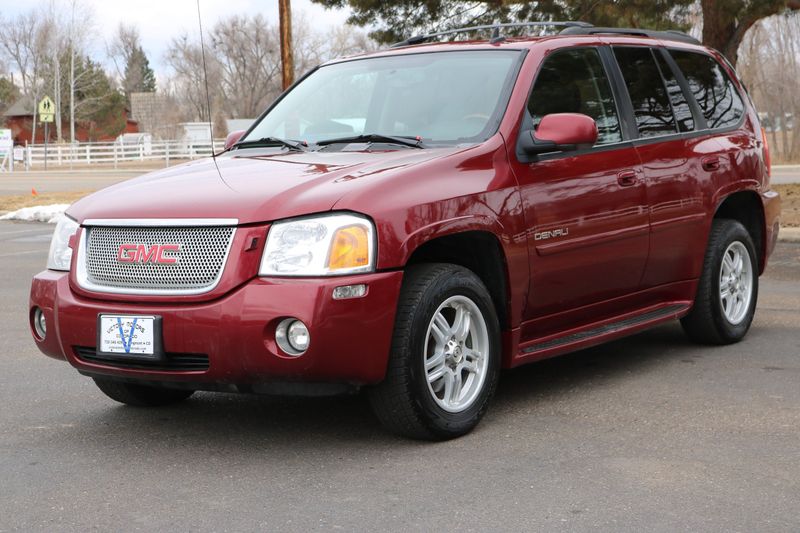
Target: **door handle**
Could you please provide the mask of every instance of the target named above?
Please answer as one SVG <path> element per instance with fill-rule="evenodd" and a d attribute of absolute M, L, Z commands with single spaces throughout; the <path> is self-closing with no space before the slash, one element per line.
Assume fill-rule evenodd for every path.
<path fill-rule="evenodd" d="M 702 159 L 701 164 L 702 162 L 702 168 L 707 171 L 710 172 L 716 171 L 720 169 L 721 165 L 719 157 L 715 156 L 710 156 Z"/>
<path fill-rule="evenodd" d="M 619 173 L 618 176 L 618 182 L 620 186 L 627 187 L 635 185 L 638 182 L 636 170 L 627 170 Z"/>

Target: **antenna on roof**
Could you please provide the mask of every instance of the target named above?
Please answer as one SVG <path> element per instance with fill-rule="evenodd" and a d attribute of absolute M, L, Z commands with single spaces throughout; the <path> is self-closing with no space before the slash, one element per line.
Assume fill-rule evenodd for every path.
<path fill-rule="evenodd" d="M 204 77 L 205 88 L 207 104 L 207 111 L 211 145 L 211 156 L 214 164 L 221 179 L 224 180 L 216 160 L 216 156 L 214 148 L 213 120 L 211 110 L 211 103 L 209 86 L 204 41 L 204 34 L 202 24 L 200 5 L 200 0 L 197 0 L 197 10 L 200 35 L 201 53 Z"/>

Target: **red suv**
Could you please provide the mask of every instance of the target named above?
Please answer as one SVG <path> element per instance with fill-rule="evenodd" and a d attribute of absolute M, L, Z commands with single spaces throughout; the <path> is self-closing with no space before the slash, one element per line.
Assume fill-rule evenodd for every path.
<path fill-rule="evenodd" d="M 438 35 L 417 37 L 381 52 L 330 62 L 312 71 L 278 99 L 244 135 L 233 133 L 220 156 L 159 171 L 97 192 L 72 205 L 54 232 L 47 269 L 33 279 L 29 319 L 37 346 L 48 356 L 66 360 L 114 400 L 136 406 L 159 406 L 183 400 L 197 390 L 278 394 L 332 394 L 366 389 L 377 416 L 392 431 L 415 438 L 442 439 L 462 435 L 478 424 L 496 387 L 500 370 L 581 349 L 679 318 L 691 340 L 721 345 L 742 340 L 752 323 L 759 279 L 778 236 L 780 199 L 770 188 L 768 147 L 749 95 L 724 57 L 683 34 L 593 27 L 571 22 L 558 35 L 505 38 L 499 25 L 490 41 L 432 42 Z"/>

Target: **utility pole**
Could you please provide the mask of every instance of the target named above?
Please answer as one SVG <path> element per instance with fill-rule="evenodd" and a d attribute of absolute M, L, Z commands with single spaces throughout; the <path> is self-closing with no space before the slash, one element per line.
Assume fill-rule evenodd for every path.
<path fill-rule="evenodd" d="M 294 81 L 294 67 L 292 41 L 292 31 L 291 26 L 292 22 L 291 13 L 291 4 L 290 0 L 279 0 L 279 9 L 280 41 L 282 72 L 282 86 L 285 91 Z"/>
<path fill-rule="evenodd" d="M 75 69 L 74 29 L 75 25 L 75 2 L 73 1 L 72 6 L 70 27 L 69 34 L 69 55 L 70 61 L 69 84 L 70 126 L 70 143 L 74 145 L 75 143 Z"/>

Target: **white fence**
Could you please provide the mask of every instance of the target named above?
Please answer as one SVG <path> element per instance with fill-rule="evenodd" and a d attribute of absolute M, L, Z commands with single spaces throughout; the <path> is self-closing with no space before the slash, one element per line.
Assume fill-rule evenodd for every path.
<path fill-rule="evenodd" d="M 209 156 L 213 153 L 219 153 L 224 147 L 225 139 L 216 139 L 212 142 L 164 141 L 151 141 L 138 144 L 101 143 L 50 144 L 45 148 L 44 144 L 29 145 L 23 148 L 23 164 L 26 169 L 54 168 L 91 165 L 116 166 L 127 163 L 164 161 L 165 166 L 177 160 L 190 160 Z M 18 160 L 17 171 L 22 166 Z"/>

